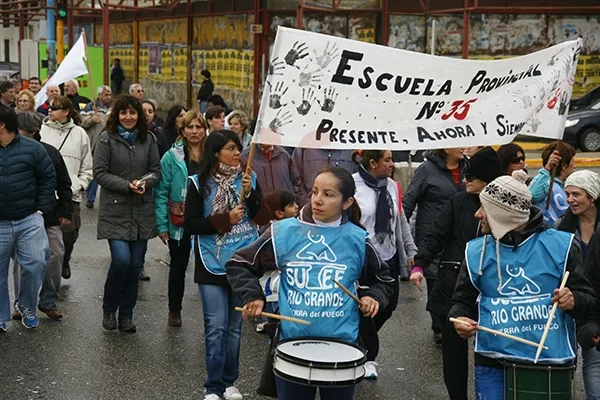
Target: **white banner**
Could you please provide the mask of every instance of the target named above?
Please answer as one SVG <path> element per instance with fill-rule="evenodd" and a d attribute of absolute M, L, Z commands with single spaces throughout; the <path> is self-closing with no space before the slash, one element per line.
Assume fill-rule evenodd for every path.
<path fill-rule="evenodd" d="M 84 37 L 82 34 L 79 39 L 69 51 L 59 66 L 57 70 L 42 88 L 35 97 L 36 107 L 38 107 L 47 100 L 46 90 L 49 84 L 58 85 L 88 73 L 85 61 L 85 46 Z"/>
<path fill-rule="evenodd" d="M 297 147 L 339 149 L 381 149 L 412 150 L 500 144 L 508 143 L 520 134 L 556 139 L 562 138 L 581 44 L 580 40 L 563 43 L 529 55 L 499 61 L 474 61 L 433 56 L 288 28 L 278 27 L 254 139 L 258 143 Z"/>

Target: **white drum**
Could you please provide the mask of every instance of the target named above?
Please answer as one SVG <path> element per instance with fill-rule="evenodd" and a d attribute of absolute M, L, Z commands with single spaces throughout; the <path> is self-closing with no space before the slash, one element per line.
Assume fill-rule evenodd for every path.
<path fill-rule="evenodd" d="M 350 386 L 360 381 L 365 376 L 364 365 L 366 361 L 366 352 L 359 347 L 332 339 L 310 338 L 283 340 L 276 346 L 273 365 L 275 375 L 285 380 L 312 386 Z"/>

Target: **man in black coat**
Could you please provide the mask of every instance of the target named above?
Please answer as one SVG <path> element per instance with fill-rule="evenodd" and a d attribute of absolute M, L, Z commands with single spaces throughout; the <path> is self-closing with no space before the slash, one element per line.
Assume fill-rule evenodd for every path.
<path fill-rule="evenodd" d="M 79 86 L 78 81 L 74 79 L 69 81 L 65 82 L 64 87 L 64 91 L 65 95 L 72 103 L 75 111 L 80 112 L 84 109 L 91 100 L 85 96 L 81 96 L 78 92 Z"/>
<path fill-rule="evenodd" d="M 202 70 L 200 76 L 201 74 L 202 83 L 197 95 L 197 99 L 201 112 L 205 113 L 209 106 L 208 101 L 212 95 L 214 90 L 214 85 L 211 79 L 211 75 L 210 71 L 206 70 Z"/>
<path fill-rule="evenodd" d="M 50 256 L 46 267 L 46 271 L 40 294 L 38 309 L 46 314 L 50 319 L 57 320 L 61 319 L 63 315 L 57 307 L 57 302 L 60 290 L 61 282 L 62 268 L 65 251 L 61 227 L 68 225 L 72 218 L 72 198 L 71 181 L 67 168 L 60 152 L 50 144 L 41 143 L 46 150 L 56 171 L 56 191 L 57 197 L 52 212 L 44 215 L 44 224 L 50 247 Z M 39 131 L 41 127 L 41 119 L 37 113 L 18 113 L 19 130 L 20 134 L 40 142 Z M 16 311 L 13 315 L 13 319 L 20 319 L 20 314 Z M 18 266 L 15 262 L 15 274 Z"/>
<path fill-rule="evenodd" d="M 46 263 L 50 253 L 48 239 L 44 227 L 44 215 L 52 213 L 55 199 L 56 173 L 44 146 L 34 140 L 21 136 L 18 131 L 18 121 L 16 113 L 4 106 L 0 106 L 0 183 L 0 247 L 0 331 L 6 331 L 6 324 L 10 317 L 10 305 L 7 280 L 10 258 L 13 251 L 20 262 L 22 270 L 20 282 L 18 311 L 21 314 L 23 325 L 29 329 L 39 326 L 36 311 L 39 290 L 43 280 Z"/>

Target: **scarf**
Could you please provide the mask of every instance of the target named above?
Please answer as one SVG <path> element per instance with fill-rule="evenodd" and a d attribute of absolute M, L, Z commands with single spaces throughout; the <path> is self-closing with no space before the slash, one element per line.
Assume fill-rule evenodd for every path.
<path fill-rule="evenodd" d="M 234 167 L 219 163 L 216 171 L 212 176 L 213 179 L 217 186 L 217 191 L 213 203 L 213 210 L 211 215 L 228 213 L 238 205 L 240 195 L 234 185 L 235 180 L 240 176 L 242 170 L 241 165 Z M 216 240 L 217 248 L 217 258 L 219 258 L 221 249 L 225 243 L 225 234 L 223 235 L 217 234 Z"/>
<path fill-rule="evenodd" d="M 128 130 L 121 125 L 119 123 L 118 128 L 118 134 L 124 139 L 131 145 L 135 139 L 137 135 L 137 129 L 134 128 L 133 130 Z"/>
<path fill-rule="evenodd" d="M 387 189 L 388 182 L 388 178 L 376 178 L 366 171 L 361 164 L 358 169 L 359 174 L 367 186 L 372 189 L 377 193 L 377 200 L 374 231 L 376 243 L 389 245 L 394 237 L 394 236 L 391 224 L 393 216 L 393 201 Z"/>

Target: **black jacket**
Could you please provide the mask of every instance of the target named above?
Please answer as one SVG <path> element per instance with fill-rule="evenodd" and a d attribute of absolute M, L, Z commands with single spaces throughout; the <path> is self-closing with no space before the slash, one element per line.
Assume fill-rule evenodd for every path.
<path fill-rule="evenodd" d="M 596 293 L 596 299 L 592 314 L 589 318 L 577 321 L 577 340 L 584 351 L 593 347 L 592 337 L 595 335 L 600 335 L 600 300 L 598 297 L 600 294 L 600 230 L 596 230 L 588 245 L 588 252 L 584 262 L 585 275 L 590 282 Z M 600 352 L 600 343 L 597 348 Z"/>
<path fill-rule="evenodd" d="M 575 304 L 575 308 L 567 313 L 576 320 L 588 320 L 594 309 L 596 298 L 594 290 L 583 273 L 583 268 L 580 250 L 577 246 L 571 246 L 567 259 L 566 270 L 570 272 L 566 285 L 573 293 Z M 478 321 L 477 308 L 477 300 L 480 293 L 471 282 L 467 268 L 466 263 L 463 263 L 457 282 L 452 301 L 452 306 L 449 313 L 449 317 L 459 317 L 464 316 Z M 501 243 L 512 246 L 516 246 L 523 242 L 532 235 L 550 228 L 543 221 L 543 216 L 540 210 L 534 207 L 531 210 L 530 221 L 523 231 L 519 232 L 511 231 L 501 239 Z M 498 368 L 502 367 L 499 361 L 475 353 L 475 365 L 483 365 Z"/>
<path fill-rule="evenodd" d="M 444 207 L 455 193 L 465 190 L 462 181 L 464 174 L 463 170 L 464 160 L 459 163 L 461 170 L 461 182 L 460 187 L 456 185 L 452 177 L 452 173 L 446 166 L 445 160 L 436 152 L 430 151 L 424 155 L 428 158 L 417 169 L 403 197 L 403 207 L 407 220 L 410 221 L 412 215 L 418 204 L 418 210 L 416 219 L 415 238 L 415 242 L 418 248 L 421 248 L 424 235 L 429 227 L 436 219 Z"/>
<path fill-rule="evenodd" d="M 204 199 L 205 191 L 203 187 L 198 191 L 193 183 L 188 188 L 185 202 L 184 225 L 184 230 L 187 234 L 196 235 L 205 235 L 224 234 L 230 231 L 232 227 L 230 222 L 229 213 L 218 214 L 207 217 L 204 216 Z M 257 181 L 256 187 L 245 201 L 245 204 L 248 208 L 249 215 L 257 225 L 262 225 L 267 224 L 270 220 L 270 211 L 263 201 L 260 186 Z M 195 264 L 194 282 L 201 284 L 228 285 L 227 279 L 225 275 L 215 275 L 208 271 L 205 267 L 196 245 L 194 246 Z"/>
<path fill-rule="evenodd" d="M 67 96 L 72 103 L 74 108 L 77 112 L 81 112 L 91 101 L 90 99 L 84 96 L 82 96 L 77 93 L 76 95 L 67 95 Z"/>
<path fill-rule="evenodd" d="M 465 250 L 467 242 L 477 237 L 479 230 L 479 221 L 474 215 L 480 206 L 479 195 L 464 192 L 459 192 L 453 196 L 424 235 L 418 252 L 415 258 L 415 265 L 425 268 L 441 253 L 441 261 L 433 288 L 428 300 L 427 309 L 439 315 L 447 315 L 450 309 L 452 297 L 460 268 L 465 257 Z"/>
<path fill-rule="evenodd" d="M 579 227 L 579 217 L 573 214 L 570 208 L 555 222 L 554 227 L 558 230 L 568 232 L 574 234 L 575 239 L 573 243 L 577 246 L 582 250 L 582 241 L 580 232 Z M 595 231 L 600 227 L 600 213 L 597 213 Z M 584 260 L 588 254 L 582 253 Z M 589 253 L 589 247 L 588 250 Z"/>
<path fill-rule="evenodd" d="M 47 227 L 60 225 L 59 218 L 65 218 L 71 221 L 72 217 L 73 204 L 72 199 L 71 180 L 66 166 L 62 156 L 58 150 L 52 145 L 45 143 L 41 143 L 46 150 L 49 156 L 56 173 L 56 194 L 58 199 L 54 201 L 53 211 L 44 215 L 45 226 Z"/>
<path fill-rule="evenodd" d="M 214 89 L 214 85 L 211 79 L 208 79 L 203 81 L 197 95 L 197 100 L 200 101 L 207 101 L 209 97 L 213 94 Z"/>
<path fill-rule="evenodd" d="M 39 210 L 46 214 L 52 213 L 55 199 L 56 173 L 47 152 L 41 144 L 31 138 L 23 137 L 18 132 L 14 139 L 6 147 L 0 146 L 0 220 L 20 220 Z"/>
<path fill-rule="evenodd" d="M 227 277 L 232 288 L 240 297 L 244 305 L 253 300 L 260 299 L 265 300 L 265 296 L 259 281 L 260 277 L 268 270 L 273 270 L 277 269 L 270 228 L 268 229 L 251 245 L 240 250 L 234 254 L 231 260 L 226 263 Z M 390 277 L 388 265 L 381 260 L 368 239 L 365 240 L 366 254 L 361 276 L 359 280 L 360 288 L 358 297 L 369 296 L 381 303 L 379 309 L 382 310 L 386 308 L 393 293 L 393 285 L 394 279 Z M 314 223 L 310 206 L 306 205 L 302 210 L 299 219 Z M 350 223 L 344 215 L 342 223 Z"/>

